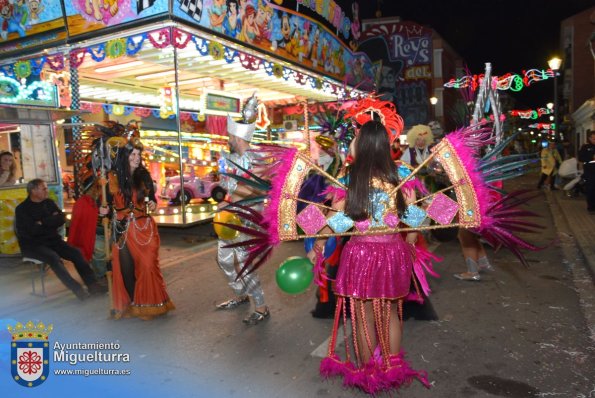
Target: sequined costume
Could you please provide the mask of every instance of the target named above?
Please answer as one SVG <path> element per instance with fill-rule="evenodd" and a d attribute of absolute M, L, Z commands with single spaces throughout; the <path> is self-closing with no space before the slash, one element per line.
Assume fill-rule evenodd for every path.
<path fill-rule="evenodd" d="M 402 302 L 409 292 L 412 280 L 415 255 L 415 247 L 406 243 L 399 233 L 390 234 L 355 236 L 348 241 L 342 252 L 337 277 L 335 283 L 335 292 L 338 297 L 333 330 L 327 356 L 322 362 L 320 368 L 321 374 L 326 377 L 341 376 L 346 386 L 358 387 L 367 392 L 374 394 L 381 391 L 399 387 L 410 382 L 415 378 L 419 379 L 424 385 L 428 385 L 426 373 L 412 370 L 401 354 L 395 355 L 391 354 L 390 339 L 390 327 L 401 327 L 400 321 L 391 323 L 392 305 L 398 305 L 399 317 L 402 317 Z M 396 199 L 388 194 L 394 187 L 373 178 L 370 196 L 370 219 L 362 222 L 369 225 L 369 231 L 379 228 L 386 228 L 391 222 L 391 217 L 397 214 Z M 345 322 L 348 311 L 352 314 L 361 314 L 361 319 L 366 319 L 363 300 L 371 300 L 373 304 L 374 330 L 370 330 L 352 316 L 353 346 L 347 342 L 345 356 L 342 360 L 336 352 L 338 330 L 346 326 L 341 324 L 341 319 Z M 370 360 L 363 364 L 364 350 L 369 350 Z M 377 341 L 377 345 L 373 346 L 373 340 Z"/>
<path fill-rule="evenodd" d="M 110 180 L 110 190 L 113 196 L 113 207 L 115 214 L 113 229 L 116 239 L 112 246 L 113 288 L 113 302 L 116 313 L 116 318 L 131 316 L 147 319 L 166 313 L 176 308 L 167 293 L 164 279 L 159 266 L 159 255 L 160 239 L 157 226 L 152 217 L 146 214 L 142 198 L 139 202 L 134 191 L 131 203 L 126 203 L 123 194 L 112 176 Z"/>
<path fill-rule="evenodd" d="M 253 300 L 256 308 L 261 307 L 265 305 L 264 293 L 257 273 L 252 273 L 245 275 L 239 279 L 237 277 L 237 270 L 235 265 L 236 261 L 240 269 L 243 267 L 249 254 L 246 247 L 242 247 L 226 248 L 225 246 L 247 240 L 248 236 L 240 233 L 234 240 L 227 240 L 219 239 L 218 243 L 217 258 L 218 265 L 227 277 L 229 286 L 238 297 L 249 295 Z M 226 155 L 226 158 L 234 162 L 244 168 L 249 170 L 256 155 L 248 150 L 242 155 L 235 153 Z M 222 176 L 220 185 L 231 195 L 236 191 L 238 182 L 236 179 L 226 176 Z M 229 174 L 241 174 L 242 170 L 237 169 L 231 162 L 225 161 L 225 172 Z M 242 220 L 245 226 L 247 224 L 245 220 Z M 256 210 L 262 211 L 262 208 Z"/>

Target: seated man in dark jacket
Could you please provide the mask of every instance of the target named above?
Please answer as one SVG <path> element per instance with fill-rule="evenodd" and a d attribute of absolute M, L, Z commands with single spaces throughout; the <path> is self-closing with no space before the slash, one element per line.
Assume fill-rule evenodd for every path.
<path fill-rule="evenodd" d="M 98 283 L 90 266 L 84 259 L 80 251 L 66 243 L 58 232 L 58 228 L 65 224 L 65 217 L 54 201 L 48 198 L 48 186 L 42 179 L 33 179 L 27 185 L 28 198 L 18 205 L 15 212 L 15 225 L 17 238 L 23 255 L 42 261 L 48 264 L 57 276 L 81 301 L 91 294 L 102 294 L 107 292 L 107 287 Z M 88 292 L 71 276 L 65 267 L 62 258 L 73 262 L 77 271 L 88 288 Z"/>

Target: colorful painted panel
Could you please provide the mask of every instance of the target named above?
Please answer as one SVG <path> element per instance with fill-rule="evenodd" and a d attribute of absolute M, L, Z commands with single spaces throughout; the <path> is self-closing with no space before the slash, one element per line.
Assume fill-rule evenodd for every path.
<path fill-rule="evenodd" d="M 64 26 L 64 22 L 61 5 L 59 0 L 0 0 L 0 51 L 5 52 L 16 51 L 38 45 L 46 45 L 66 38 L 66 30 Z"/>
<path fill-rule="evenodd" d="M 68 29 L 70 36 L 74 36 L 110 27 L 135 21 L 141 19 L 167 13 L 168 9 L 168 0 L 64 0 L 68 24 Z"/>
<path fill-rule="evenodd" d="M 302 15 L 316 21 L 330 31 L 335 33 L 338 39 L 355 50 L 361 35 L 360 6 L 357 1 L 349 0 L 273 0 L 272 2 L 279 6 L 278 8 L 288 11 L 296 11 Z"/>
<path fill-rule="evenodd" d="M 378 91 L 382 98 L 395 103 L 398 112 L 404 119 L 406 125 L 426 124 L 430 116 L 429 101 L 429 89 L 432 76 L 432 30 L 412 22 L 405 21 L 398 23 L 381 23 L 368 25 L 361 36 L 359 50 L 365 52 L 373 61 L 379 65 L 379 72 L 377 76 Z"/>
<path fill-rule="evenodd" d="M 338 38 L 337 34 L 313 19 L 287 9 L 284 1 L 268 2 L 258 0 L 174 0 L 173 13 L 179 18 L 250 45 L 316 71 L 353 85 L 359 84 L 360 88 L 371 88 L 373 84 L 374 67 L 365 53 L 354 53 Z M 280 7 L 277 3 L 284 4 Z M 301 5 L 300 10 L 305 8 Z"/>

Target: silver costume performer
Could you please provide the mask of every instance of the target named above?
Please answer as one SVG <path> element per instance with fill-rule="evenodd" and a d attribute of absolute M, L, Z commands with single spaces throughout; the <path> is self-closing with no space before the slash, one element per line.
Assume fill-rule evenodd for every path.
<path fill-rule="evenodd" d="M 238 279 L 235 264 L 236 260 L 241 270 L 248 256 L 248 252 L 244 247 L 226 248 L 224 246 L 234 243 L 242 242 L 250 238 L 246 235 L 241 233 L 234 240 L 227 240 L 219 239 L 218 243 L 217 260 L 219 266 L 225 274 L 228 279 L 228 284 L 237 296 L 240 297 L 247 295 L 252 298 L 256 308 L 261 307 L 265 305 L 264 293 L 258 275 L 253 272 Z M 224 156 L 247 170 L 251 169 L 255 154 L 250 152 L 246 152 L 242 155 L 235 153 Z M 238 182 L 236 179 L 226 176 L 222 176 L 220 185 L 227 190 L 229 195 L 233 194 L 237 187 Z M 240 174 L 243 172 L 238 169 L 230 162 L 226 162 L 226 167 L 225 172 L 231 174 Z"/>

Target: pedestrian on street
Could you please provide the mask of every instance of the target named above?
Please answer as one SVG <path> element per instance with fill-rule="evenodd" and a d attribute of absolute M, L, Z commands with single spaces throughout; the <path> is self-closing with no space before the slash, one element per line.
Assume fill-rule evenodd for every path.
<path fill-rule="evenodd" d="M 561 156 L 556 148 L 556 141 L 551 140 L 545 145 L 548 145 L 542 149 L 541 154 L 541 176 L 537 186 L 538 190 L 542 188 L 544 183 L 547 179 L 547 181 L 551 190 L 556 190 L 555 183 L 555 178 L 557 171 L 559 167 L 562 162 Z"/>
<path fill-rule="evenodd" d="M 112 196 L 112 228 L 114 236 L 112 247 L 113 287 L 113 304 L 116 318 L 134 316 L 144 320 L 151 320 L 156 316 L 164 314 L 176 308 L 166 290 L 165 282 L 159 266 L 159 255 L 160 239 L 157 226 L 150 213 L 156 209 L 156 201 L 153 181 L 148 171 L 142 163 L 142 154 L 143 146 L 138 138 L 133 138 L 118 150 L 115 164 L 109 178 L 109 189 Z M 100 207 L 100 215 L 106 215 L 108 210 Z"/>
<path fill-rule="evenodd" d="M 15 208 L 15 232 L 23 255 L 43 262 L 49 265 L 61 282 L 73 292 L 80 300 L 84 300 L 91 294 L 107 294 L 107 286 L 98 283 L 93 271 L 79 250 L 65 242 L 57 230 L 65 224 L 65 216 L 53 200 L 49 199 L 49 191 L 46 182 L 41 179 L 33 179 L 27 183 L 28 197 Z M 62 259 L 72 261 L 78 273 L 87 287 L 88 292 L 73 278 L 65 267 Z"/>
<path fill-rule="evenodd" d="M 583 163 L 583 175 L 586 181 L 587 207 L 588 212 L 595 215 L 595 131 L 588 130 L 587 133 L 587 143 L 582 146 L 579 151 L 579 161 Z"/>
<path fill-rule="evenodd" d="M 254 309 L 248 316 L 244 318 L 242 322 L 252 325 L 258 324 L 270 316 L 270 311 L 265 301 L 264 292 L 258 274 L 254 272 L 238 278 L 238 274 L 245 264 L 249 254 L 245 247 L 225 247 L 249 239 L 245 234 L 241 233 L 233 239 L 218 239 L 217 262 L 220 268 L 228 279 L 228 284 L 236 296 L 216 305 L 221 310 L 233 309 L 244 303 L 251 301 Z M 254 152 L 249 151 L 255 127 L 254 121 L 250 122 L 249 117 L 244 117 L 244 123 L 236 122 L 228 115 L 227 124 L 227 129 L 229 136 L 228 142 L 230 153 L 225 160 L 225 174 L 242 175 L 244 172 L 233 164 L 234 163 L 247 170 L 253 170 L 256 157 Z M 237 180 L 226 175 L 222 175 L 220 185 L 227 190 L 227 201 L 232 203 L 256 195 L 252 189 L 244 185 L 239 185 Z M 257 101 L 254 95 L 244 108 L 244 113 L 256 111 L 248 108 Z M 223 209 L 227 203 L 221 202 L 218 208 Z"/>

